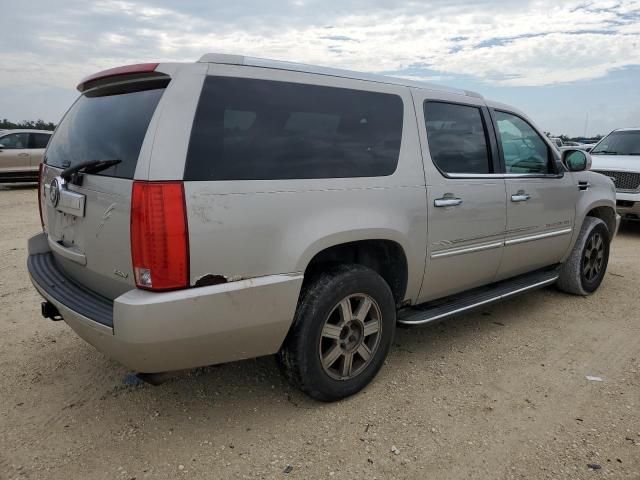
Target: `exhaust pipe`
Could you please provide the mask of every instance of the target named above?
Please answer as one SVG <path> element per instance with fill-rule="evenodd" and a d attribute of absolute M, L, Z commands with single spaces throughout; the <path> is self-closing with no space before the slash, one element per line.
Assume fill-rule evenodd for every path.
<path fill-rule="evenodd" d="M 42 316 L 46 319 L 50 319 L 53 321 L 59 321 L 63 319 L 58 310 L 56 306 L 50 302 L 46 301 L 41 303 L 41 312 Z"/>

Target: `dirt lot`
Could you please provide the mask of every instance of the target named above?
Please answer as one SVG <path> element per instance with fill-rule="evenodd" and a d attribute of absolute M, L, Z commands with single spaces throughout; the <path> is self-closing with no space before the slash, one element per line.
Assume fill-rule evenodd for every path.
<path fill-rule="evenodd" d="M 0 479 L 141 478 L 338 478 L 498 479 L 521 478 L 640 478 L 640 249 L 640 225 L 625 225 L 614 246 L 608 274 L 602 288 L 591 298 L 570 297 L 549 288 L 440 324 L 398 332 L 394 348 L 378 379 L 360 395 L 337 404 L 320 404 L 291 389 L 281 378 L 271 357 L 202 369 L 157 387 L 124 385 L 127 370 L 86 345 L 62 322 L 43 321 L 39 313 L 40 299 L 30 284 L 25 269 L 27 237 L 40 230 L 34 188 L 0 188 Z M 585 375 L 602 376 L 603 382 L 586 381 Z M 589 471 L 588 464 L 599 464 L 602 469 Z"/>

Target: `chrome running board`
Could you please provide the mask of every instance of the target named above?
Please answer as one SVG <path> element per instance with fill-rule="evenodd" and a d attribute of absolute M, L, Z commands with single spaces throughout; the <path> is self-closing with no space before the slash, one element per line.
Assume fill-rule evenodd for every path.
<path fill-rule="evenodd" d="M 400 310 L 397 319 L 398 323 L 405 325 L 419 325 L 443 319 L 452 316 L 516 295 L 553 284 L 559 276 L 558 266 L 543 270 L 523 275 L 458 294 Z"/>

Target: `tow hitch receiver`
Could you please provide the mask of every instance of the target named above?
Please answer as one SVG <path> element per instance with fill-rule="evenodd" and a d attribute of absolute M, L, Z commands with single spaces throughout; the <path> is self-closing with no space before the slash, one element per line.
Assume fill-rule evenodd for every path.
<path fill-rule="evenodd" d="M 44 318 L 48 318 L 54 321 L 59 321 L 63 319 L 55 305 L 47 301 L 41 303 L 41 313 Z"/>

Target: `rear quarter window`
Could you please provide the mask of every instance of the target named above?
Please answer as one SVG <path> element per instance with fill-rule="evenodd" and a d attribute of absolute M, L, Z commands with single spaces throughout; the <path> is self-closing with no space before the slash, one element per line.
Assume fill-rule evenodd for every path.
<path fill-rule="evenodd" d="M 185 180 L 253 180 L 370 177 L 390 175 L 396 170 L 401 143 L 403 118 L 403 101 L 398 95 L 340 88 L 252 79 L 210 76 L 205 80 L 192 131 L 185 170 Z"/>

